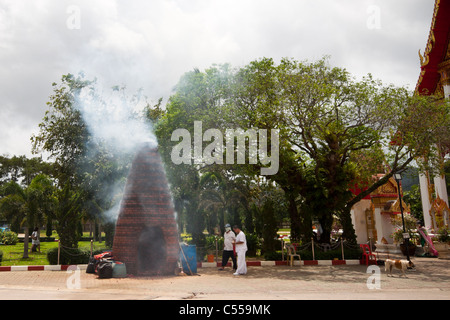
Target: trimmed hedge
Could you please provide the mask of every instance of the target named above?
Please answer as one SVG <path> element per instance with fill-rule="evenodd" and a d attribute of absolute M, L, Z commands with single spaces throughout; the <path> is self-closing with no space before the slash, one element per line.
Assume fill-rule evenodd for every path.
<path fill-rule="evenodd" d="M 42 237 L 41 235 L 40 240 L 40 242 L 53 242 L 57 239 L 54 237 Z M 94 239 L 90 237 L 82 237 L 78 240 L 81 242 L 84 241 L 88 242 Z M 22 237 L 17 240 L 22 243 L 24 242 L 24 238 Z M 105 237 L 102 237 L 102 241 L 105 241 Z M 31 241 L 31 237 L 29 239 L 30 243 Z"/>
<path fill-rule="evenodd" d="M 88 264 L 90 256 L 90 249 L 78 249 L 80 248 L 73 249 L 61 248 L 60 257 L 60 265 L 69 265 Z M 52 248 L 47 251 L 47 259 L 50 265 L 58 265 L 58 248 Z M 99 249 L 94 251 L 93 250 L 93 255 L 100 254 L 108 249 Z"/>
<path fill-rule="evenodd" d="M 93 237 L 81 237 L 80 236 L 79 241 L 84 242 L 88 242 L 94 239 Z M 105 237 L 103 235 L 101 238 L 102 243 L 103 242 L 105 241 Z M 95 240 L 98 241 L 100 240 Z"/>

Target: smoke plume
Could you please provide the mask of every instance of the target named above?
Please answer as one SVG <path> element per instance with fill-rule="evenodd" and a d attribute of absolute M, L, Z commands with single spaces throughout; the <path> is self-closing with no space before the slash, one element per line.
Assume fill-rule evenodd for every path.
<path fill-rule="evenodd" d="M 150 123 L 144 116 L 143 112 L 148 103 L 141 91 L 131 96 L 127 95 L 125 88 L 113 87 L 108 89 L 96 82 L 77 91 L 74 97 L 74 106 L 81 114 L 91 136 L 86 146 L 86 161 L 88 168 L 82 168 L 87 181 L 90 177 L 97 186 L 97 198 L 100 198 L 102 215 L 109 222 L 115 222 L 118 216 L 122 194 L 132 157 L 144 143 L 154 147 L 158 144 Z M 107 169 L 103 168 L 109 160 L 112 164 Z M 101 159 L 105 159 L 104 165 Z"/>
<path fill-rule="evenodd" d="M 131 98 L 126 96 L 125 89 L 121 89 L 114 87 L 109 91 L 105 92 L 101 85 L 95 84 L 96 85 L 83 88 L 76 97 L 75 106 L 81 112 L 90 132 L 94 138 L 121 153 L 126 153 L 135 152 L 138 146 L 144 143 L 150 143 L 154 148 L 158 144 L 149 122 L 143 119 L 142 112 L 145 107 L 147 102 L 140 92 L 132 96 Z"/>

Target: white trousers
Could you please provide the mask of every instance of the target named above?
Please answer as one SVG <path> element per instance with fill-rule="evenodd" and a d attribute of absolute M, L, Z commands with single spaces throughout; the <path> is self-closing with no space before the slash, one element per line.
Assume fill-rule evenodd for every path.
<path fill-rule="evenodd" d="M 246 274 L 247 272 L 247 268 L 245 256 L 246 255 L 246 251 L 244 250 L 241 250 L 237 251 L 237 268 L 236 273 L 241 274 Z"/>

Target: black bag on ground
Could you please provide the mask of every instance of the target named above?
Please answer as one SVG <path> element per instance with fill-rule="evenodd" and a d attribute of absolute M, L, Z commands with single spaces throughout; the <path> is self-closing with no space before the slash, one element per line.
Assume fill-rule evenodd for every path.
<path fill-rule="evenodd" d="M 99 278 L 103 279 L 112 278 L 113 272 L 113 267 L 111 262 L 107 261 L 101 261 L 98 266 L 97 269 L 97 271 Z"/>
<path fill-rule="evenodd" d="M 86 273 L 91 274 L 95 274 L 96 270 L 94 269 L 96 269 L 96 265 L 97 261 L 96 259 L 91 257 L 89 260 L 89 261 L 88 265 L 86 269 Z"/>

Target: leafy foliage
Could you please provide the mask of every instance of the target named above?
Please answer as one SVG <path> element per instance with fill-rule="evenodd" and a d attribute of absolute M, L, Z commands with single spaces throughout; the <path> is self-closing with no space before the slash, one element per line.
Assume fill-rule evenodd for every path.
<path fill-rule="evenodd" d="M 374 80 L 370 74 L 358 81 L 342 68 L 330 67 L 327 57 L 315 62 L 300 62 L 293 59 L 282 59 L 278 65 L 270 57 L 256 60 L 239 69 L 231 69 L 228 65 L 211 67 L 203 72 L 196 70 L 186 73 L 181 79 L 177 87 L 157 125 L 157 135 L 165 154 L 175 198 L 182 199 L 181 194 L 194 190 L 190 199 L 195 198 L 195 194 L 202 194 L 209 207 L 220 217 L 226 212 L 234 211 L 224 203 L 231 198 L 228 192 L 243 182 L 255 192 L 255 181 L 259 181 L 259 169 L 264 165 L 236 165 L 226 164 L 173 166 L 167 156 L 174 144 L 167 140 L 175 129 L 185 128 L 192 133 L 194 121 L 202 121 L 204 131 L 213 127 L 222 131 L 232 128 L 278 129 L 280 133 L 279 171 L 276 175 L 264 177 L 264 183 L 275 182 L 277 187 L 284 190 L 286 209 L 291 221 L 291 237 L 296 238 L 310 239 L 313 219 L 319 220 L 324 230 L 323 240 L 328 241 L 334 217 L 339 218 L 344 230 L 344 237 L 352 242 L 356 241 L 349 211 L 353 205 L 383 184 L 395 173 L 402 172 L 416 159 L 427 158 L 427 164 L 437 163 L 435 145 L 447 138 L 449 131 L 449 110 L 447 102 L 437 103 L 434 97 L 417 96 L 403 88 L 382 85 L 381 81 Z M 218 173 L 230 183 L 238 177 L 242 180 L 228 189 L 218 180 L 216 185 L 202 185 L 198 183 L 206 172 Z M 259 214 L 257 198 L 245 192 L 247 204 L 242 203 L 242 212 Z M 351 189 L 356 183 L 362 191 L 359 195 L 352 194 Z M 387 173 L 381 180 L 373 180 L 373 175 L 378 172 Z M 199 205 L 202 200 L 184 202 Z M 190 173 L 190 180 L 179 179 Z"/>

